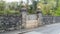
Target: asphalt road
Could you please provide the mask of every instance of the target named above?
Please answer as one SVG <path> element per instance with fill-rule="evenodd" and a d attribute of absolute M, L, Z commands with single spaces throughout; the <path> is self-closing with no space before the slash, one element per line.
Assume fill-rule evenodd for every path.
<path fill-rule="evenodd" d="M 47 25 L 36 29 L 33 30 L 35 31 L 28 32 L 23 34 L 60 34 L 60 23 L 56 23 L 56 24 Z M 17 34 L 21 32 L 19 31 L 13 31 L 9 32 L 1 33 L 0 34 Z"/>
<path fill-rule="evenodd" d="M 32 31 L 24 34 L 60 34 L 60 23 L 56 23 L 58 24 L 46 25 L 45 27 L 37 29 L 34 31 Z"/>

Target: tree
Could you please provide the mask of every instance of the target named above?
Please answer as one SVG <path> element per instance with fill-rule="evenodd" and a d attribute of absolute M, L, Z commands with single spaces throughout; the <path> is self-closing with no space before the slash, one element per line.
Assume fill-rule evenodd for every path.
<path fill-rule="evenodd" d="M 0 11 L 3 11 L 5 8 L 5 1 L 1 0 L 0 3 Z"/>
<path fill-rule="evenodd" d="M 55 0 L 41 0 L 40 3 L 37 4 L 41 6 L 41 9 L 44 15 L 52 15 L 54 11 L 52 10 L 55 10 L 56 4 Z"/>
<path fill-rule="evenodd" d="M 5 6 L 5 1 L 1 0 L 0 1 L 0 14 L 4 14 Z"/>
<path fill-rule="evenodd" d="M 60 16 L 60 0 L 56 0 L 56 7 L 55 12 L 55 16 Z"/>

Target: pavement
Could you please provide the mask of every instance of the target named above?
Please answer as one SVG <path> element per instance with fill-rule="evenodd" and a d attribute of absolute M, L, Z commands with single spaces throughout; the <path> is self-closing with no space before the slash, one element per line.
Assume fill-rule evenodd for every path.
<path fill-rule="evenodd" d="M 13 34 L 24 33 L 33 31 L 37 29 L 38 28 L 33 28 L 31 29 L 24 29 L 16 30 L 12 31 L 2 32 L 0 34 Z M 40 28 L 40 27 L 39 26 L 39 28 Z"/>
<path fill-rule="evenodd" d="M 32 29 L 19 30 L 7 32 L 1 33 L 0 34 L 17 34 L 23 32 L 25 34 L 60 34 L 60 23 L 56 23 L 54 24 L 46 25 L 38 28 Z"/>
<path fill-rule="evenodd" d="M 44 26 L 46 27 L 36 29 L 36 30 L 26 33 L 24 34 L 60 34 L 60 23 L 56 23 L 54 24 Z"/>

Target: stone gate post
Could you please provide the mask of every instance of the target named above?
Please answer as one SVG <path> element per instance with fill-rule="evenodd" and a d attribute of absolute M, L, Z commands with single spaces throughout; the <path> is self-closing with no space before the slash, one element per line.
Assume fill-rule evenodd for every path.
<path fill-rule="evenodd" d="M 26 24 L 26 22 L 27 10 L 25 6 L 23 6 L 20 11 L 21 15 L 21 18 L 22 28 L 25 28 Z"/>
<path fill-rule="evenodd" d="M 38 26 L 41 26 L 43 24 L 42 21 L 42 12 L 38 7 L 37 9 L 37 14 Z"/>

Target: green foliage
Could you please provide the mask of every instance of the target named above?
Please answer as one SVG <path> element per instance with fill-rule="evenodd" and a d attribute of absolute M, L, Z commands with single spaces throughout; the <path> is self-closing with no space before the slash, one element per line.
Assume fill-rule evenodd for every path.
<path fill-rule="evenodd" d="M 55 12 L 55 16 L 60 16 L 60 8 L 59 6 Z"/>
<path fill-rule="evenodd" d="M 44 15 L 50 14 L 49 15 L 53 15 L 53 16 L 60 16 L 60 0 L 57 1 L 57 0 L 46 0 L 44 1 L 44 0 L 42 0 L 40 2 L 41 9 Z M 5 3 L 5 1 L 2 0 L 2 1 L 0 1 L 0 14 L 19 14 L 20 13 L 19 10 L 21 8 L 21 4 L 18 5 L 18 3 L 17 2 L 12 2 L 12 3 Z M 32 2 L 32 5 L 28 5 L 29 8 L 28 8 L 28 12 L 29 14 L 33 14 L 36 13 L 37 3 L 36 1 Z M 33 1 L 33 0 L 32 0 Z M 39 4 L 39 3 L 38 3 Z M 58 6 L 58 7 L 57 6 Z M 7 8 L 6 8 L 7 7 Z"/>
<path fill-rule="evenodd" d="M 32 5 L 29 5 L 28 12 L 30 14 L 34 14 L 35 12 L 35 10 L 34 10 Z"/>
<path fill-rule="evenodd" d="M 18 6 L 17 2 L 8 3 L 4 3 L 6 2 L 2 0 L 0 2 L 0 14 L 19 14 L 18 7 Z"/>
<path fill-rule="evenodd" d="M 0 3 L 0 11 L 3 11 L 5 7 L 5 2 L 1 0 Z"/>
<path fill-rule="evenodd" d="M 40 4 L 41 3 L 40 7 L 42 4 L 42 8 L 41 8 L 44 15 L 51 14 L 49 15 L 56 16 L 60 16 L 60 0 L 44 0 L 46 1 L 42 0 L 41 0 Z M 44 4 L 44 2 L 47 2 L 47 4 Z"/>

